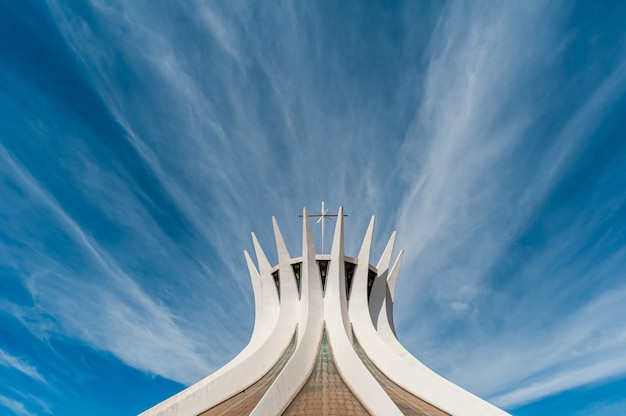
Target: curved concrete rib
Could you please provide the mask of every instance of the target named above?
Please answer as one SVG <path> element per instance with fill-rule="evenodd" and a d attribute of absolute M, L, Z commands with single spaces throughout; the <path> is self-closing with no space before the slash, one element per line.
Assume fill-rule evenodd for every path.
<path fill-rule="evenodd" d="M 251 233 L 252 237 L 258 264 L 259 264 L 259 274 L 262 288 L 261 293 L 262 294 L 261 301 L 262 306 L 261 315 L 257 326 L 257 322 L 255 319 L 255 328 L 252 334 L 258 333 L 258 340 L 255 340 L 255 345 L 258 346 L 265 342 L 277 324 L 280 310 L 279 298 L 275 287 L 275 283 L 271 273 L 271 266 L 261 247 L 255 234 Z"/>
<path fill-rule="evenodd" d="M 263 298 L 263 287 L 260 275 L 253 263 L 252 259 L 250 257 L 248 252 L 244 250 L 244 255 L 250 276 L 252 285 L 255 304 L 255 318 L 253 330 L 249 343 L 243 351 L 236 357 L 231 362 L 236 360 L 246 350 L 250 347 L 255 346 L 263 336 L 262 334 L 263 330 L 263 321 L 265 317 L 263 307 L 264 303 Z"/>
<path fill-rule="evenodd" d="M 369 300 L 369 310 L 370 316 L 375 327 L 377 327 L 380 313 L 384 303 L 387 291 L 387 278 L 389 271 L 389 265 L 395 240 L 396 232 L 394 231 L 391 236 L 383 253 L 377 265 L 377 270 L 378 274 L 373 284 Z"/>
<path fill-rule="evenodd" d="M 404 252 L 402 249 L 388 274 L 385 286 L 385 296 L 379 312 L 376 329 L 380 337 L 389 347 L 394 352 L 408 362 L 419 366 L 424 365 L 413 356 L 404 347 L 399 341 L 396 334 L 393 319 L 393 307 L 395 288 L 397 279 L 402 262 Z"/>
<path fill-rule="evenodd" d="M 244 254 L 252 283 L 255 302 L 255 320 L 252 334 L 250 340 L 245 348 L 240 353 L 224 366 L 210 376 L 217 377 L 222 374 L 227 372 L 241 362 L 251 354 L 262 344 L 266 341 L 273 328 L 276 324 L 278 317 L 278 299 L 275 289 L 262 279 L 247 251 L 244 251 Z"/>
<path fill-rule="evenodd" d="M 398 256 L 394 264 L 388 274 L 385 284 L 385 295 L 377 318 L 376 329 L 381 338 L 391 346 L 395 347 L 396 344 L 400 345 L 399 341 L 397 340 L 393 318 L 393 306 L 395 285 L 402 261 L 404 253 L 404 251 L 401 251 Z"/>
<path fill-rule="evenodd" d="M 355 273 L 349 307 L 349 312 L 355 334 L 364 351 L 373 363 L 388 377 L 397 384 L 416 396 L 453 415 L 474 416 L 500 416 L 508 414 L 466 391 L 440 376 L 428 368 L 416 359 L 408 360 L 400 356 L 379 336 L 370 318 L 367 291 L 368 266 L 373 232 L 374 217 L 372 217 L 358 257 L 358 265 Z"/>
<path fill-rule="evenodd" d="M 319 271 L 315 258 L 315 249 L 306 209 L 303 210 L 303 237 L 301 279 L 301 290 L 300 311 L 298 325 L 298 342 L 292 356 L 276 379 L 251 413 L 251 415 L 266 416 L 282 414 L 305 383 L 312 371 L 316 361 L 322 338 L 323 323 L 323 314 L 318 313 L 323 306 L 322 289 Z M 287 264 L 292 273 L 291 265 Z M 294 297 L 297 301 L 297 291 Z"/>
<path fill-rule="evenodd" d="M 272 328 L 276 325 L 278 308 L 278 298 L 275 290 L 272 285 L 268 285 L 267 279 L 263 281 L 248 252 L 244 250 L 244 256 L 246 261 L 252 284 L 255 303 L 255 319 L 252 336 L 246 347 L 241 352 L 225 365 L 202 381 L 207 382 L 211 379 L 219 377 L 236 366 L 256 350 L 268 337 Z M 255 239 L 254 233 L 252 233 L 253 242 Z"/>
<path fill-rule="evenodd" d="M 289 280 L 281 276 L 280 282 L 281 288 L 285 296 L 279 307 L 275 286 L 268 261 L 260 245 L 253 233 L 253 240 L 257 257 L 262 288 L 263 316 L 267 317 L 268 321 L 258 322 L 262 325 L 261 334 L 268 328 L 273 327 L 265 338 L 264 342 L 260 342 L 242 357 L 236 358 L 234 363 L 230 364 L 195 384 L 144 412 L 139 416 L 195 416 L 233 396 L 253 384 L 265 375 L 283 355 L 290 343 L 296 328 L 297 319 L 296 312 L 298 308 L 297 301 L 297 289 L 294 279 Z M 274 323 L 270 322 L 271 317 L 275 316 L 275 310 L 279 313 Z"/>
<path fill-rule="evenodd" d="M 343 209 L 339 208 L 331 253 L 324 303 L 325 322 L 329 345 L 335 365 L 343 380 L 363 406 L 373 415 L 402 415 L 401 411 L 385 392 L 359 358 L 352 343 L 352 332 L 348 314 L 348 303 L 346 293 L 344 254 L 343 215 Z"/>

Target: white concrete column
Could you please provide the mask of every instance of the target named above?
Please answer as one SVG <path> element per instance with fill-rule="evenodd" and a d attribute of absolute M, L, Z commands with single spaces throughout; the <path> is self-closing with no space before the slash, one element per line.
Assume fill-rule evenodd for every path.
<path fill-rule="evenodd" d="M 364 407 L 373 415 L 402 415 L 401 411 L 389 397 L 362 362 L 354 348 L 352 341 L 352 332 L 349 319 L 345 279 L 343 222 L 343 209 L 339 208 L 326 284 L 326 291 L 324 301 L 324 312 L 328 341 L 335 365 L 343 380 Z"/>
<path fill-rule="evenodd" d="M 297 289 L 294 279 L 281 277 L 281 289 L 283 294 L 279 305 L 270 265 L 260 245 L 253 233 L 253 241 L 257 257 L 262 288 L 263 316 L 268 320 L 262 319 L 257 323 L 262 326 L 259 332 L 263 333 L 268 328 L 272 328 L 265 341 L 254 346 L 242 357 L 195 384 L 144 412 L 139 416 L 195 416 L 226 400 L 253 384 L 265 375 L 282 356 L 288 347 L 296 330 L 298 305 Z M 276 311 L 279 315 L 273 324 L 271 320 L 276 316 Z"/>
<path fill-rule="evenodd" d="M 389 271 L 389 264 L 390 262 L 396 235 L 395 230 L 391 236 L 383 253 L 376 267 L 378 274 L 374 282 L 369 299 L 369 310 L 370 316 L 375 327 L 377 327 L 378 319 L 385 300 L 387 289 L 387 278 Z"/>
<path fill-rule="evenodd" d="M 440 376 L 428 368 L 416 359 L 408 360 L 400 356 L 379 336 L 370 318 L 367 296 L 367 283 L 369 258 L 373 233 L 374 217 L 372 217 L 358 257 L 358 265 L 355 273 L 349 307 L 350 316 L 355 334 L 364 351 L 373 363 L 389 378 L 397 384 L 418 397 L 453 415 L 466 416 L 502 416 L 508 414 L 489 403 L 466 391 Z"/>
<path fill-rule="evenodd" d="M 314 367 L 322 340 L 323 318 L 323 306 L 322 289 L 319 271 L 315 258 L 315 249 L 306 208 L 303 212 L 303 230 L 300 313 L 298 323 L 298 342 L 292 356 L 276 379 L 254 409 L 251 414 L 257 416 L 271 416 L 282 414 L 306 382 Z"/>
<path fill-rule="evenodd" d="M 395 328 L 393 320 L 393 308 L 394 302 L 395 284 L 401 265 L 404 253 L 405 252 L 401 251 L 387 276 L 385 283 L 385 295 L 377 317 L 376 325 L 376 329 L 381 338 L 391 346 L 398 352 L 396 346 L 400 344 L 396 337 Z M 403 355 L 405 351 L 403 347 Z"/>

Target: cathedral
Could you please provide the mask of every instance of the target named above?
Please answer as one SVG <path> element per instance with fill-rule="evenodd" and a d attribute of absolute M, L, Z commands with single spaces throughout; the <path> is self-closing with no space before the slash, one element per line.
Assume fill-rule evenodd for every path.
<path fill-rule="evenodd" d="M 278 265 L 271 265 L 256 237 L 252 234 L 257 264 L 245 253 L 255 298 L 254 329 L 249 343 L 233 360 L 211 375 L 144 412 L 139 416 L 278 415 L 346 415 L 503 416 L 508 414 L 435 373 L 410 354 L 397 339 L 394 328 L 393 311 L 394 294 L 403 253 L 392 263 L 392 253 L 395 236 L 394 232 L 376 265 L 370 264 L 370 251 L 373 237 L 374 221 L 372 217 L 357 257 L 349 257 L 344 254 L 344 216 L 342 208 L 336 215 L 328 214 L 322 206 L 322 213 L 310 215 L 303 210 L 302 254 L 293 258 L 288 251 L 277 223 L 273 218 Z M 317 254 L 310 227 L 311 215 L 324 222 L 330 215 L 337 219 L 330 254 Z"/>

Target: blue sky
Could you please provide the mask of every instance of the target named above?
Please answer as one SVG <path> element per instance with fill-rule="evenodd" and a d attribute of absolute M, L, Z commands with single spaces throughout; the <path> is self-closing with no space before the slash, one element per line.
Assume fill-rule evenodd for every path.
<path fill-rule="evenodd" d="M 454 382 L 517 415 L 626 415 L 626 76 L 626 4 L 622 2 L 337 2 L 151 1 L 102 0 L 68 1 L 0 0 L 0 415 L 136 415 L 220 367 L 244 347 L 252 331 L 254 304 L 242 250 L 252 250 L 251 230 L 275 260 L 270 217 L 276 215 L 293 256 L 299 254 L 302 206 L 315 211 L 323 199 L 332 210 L 346 208 L 346 253 L 355 256 L 371 214 L 377 215 L 374 256 L 380 255 L 392 230 L 398 230 L 397 248 L 406 250 L 395 308 L 399 339 L 414 355 Z"/>

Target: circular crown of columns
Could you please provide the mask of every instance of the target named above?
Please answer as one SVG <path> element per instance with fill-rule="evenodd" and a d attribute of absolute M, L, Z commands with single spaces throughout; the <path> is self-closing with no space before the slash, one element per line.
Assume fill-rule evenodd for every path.
<path fill-rule="evenodd" d="M 140 416 L 244 414 L 259 415 L 300 414 L 355 414 L 388 415 L 416 414 L 478 416 L 507 415 L 504 411 L 477 397 L 435 373 L 410 354 L 397 340 L 393 320 L 393 304 L 396 284 L 403 255 L 402 250 L 392 264 L 392 254 L 395 237 L 394 231 L 376 267 L 369 264 L 375 217 L 371 219 L 357 257 L 347 257 L 344 253 L 344 215 L 341 207 L 338 213 L 330 254 L 316 254 L 307 211 L 303 209 L 301 257 L 290 257 L 276 219 L 272 218 L 279 264 L 272 267 L 253 232 L 252 237 L 257 264 L 244 252 L 253 288 L 255 303 L 255 319 L 253 333 L 247 346 L 224 367 L 174 396 L 144 412 Z"/>

